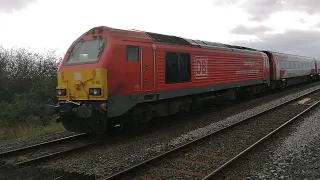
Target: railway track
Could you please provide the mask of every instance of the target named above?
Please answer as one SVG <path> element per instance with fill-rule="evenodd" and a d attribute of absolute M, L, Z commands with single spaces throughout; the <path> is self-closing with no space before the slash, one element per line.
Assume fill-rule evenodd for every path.
<path fill-rule="evenodd" d="M 19 165 L 29 165 L 50 159 L 51 158 L 56 158 L 63 155 L 94 145 L 102 141 L 100 136 L 94 135 L 90 135 L 83 133 L 74 135 L 54 140 L 29 146 L 0 153 L 0 160 L 2 164 Z"/>
<path fill-rule="evenodd" d="M 78 179 L 85 180 L 94 180 L 96 179 L 94 175 L 88 175 L 79 173 L 59 171 L 57 170 L 43 169 L 27 166 L 23 166 L 23 167 L 11 165 L 7 165 L 5 166 L 0 166 L 0 179 L 7 180 L 21 180 L 30 179 L 37 180 L 35 179 L 41 180 L 39 179 L 52 180 L 62 180 L 66 179 L 71 180 L 80 180 Z"/>
<path fill-rule="evenodd" d="M 320 88 L 304 94 L 296 98 L 289 100 L 241 121 L 228 126 L 224 127 L 219 130 L 181 146 L 148 160 L 106 178 L 106 180 L 117 179 L 138 179 L 147 180 L 170 179 L 210 179 L 216 176 L 226 168 L 254 147 L 291 122 L 295 120 L 319 104 L 320 94 Z"/>

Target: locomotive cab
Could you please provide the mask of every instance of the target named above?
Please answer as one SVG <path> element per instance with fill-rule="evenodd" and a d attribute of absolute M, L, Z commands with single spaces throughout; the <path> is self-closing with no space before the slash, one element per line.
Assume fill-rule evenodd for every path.
<path fill-rule="evenodd" d="M 59 96 L 59 100 L 101 100 L 101 98 L 106 99 L 107 94 L 106 81 L 106 69 L 99 67 L 99 60 L 103 51 L 106 39 L 100 38 L 94 38 L 96 39 L 83 40 L 79 41 L 66 56 L 66 60 L 62 63 L 58 72 L 58 80 L 57 95 Z"/>
<path fill-rule="evenodd" d="M 57 75 L 58 84 L 56 90 L 56 94 L 59 101 L 58 106 L 55 107 L 59 115 L 58 122 L 61 122 L 68 131 L 81 132 L 91 132 L 99 134 L 103 134 L 107 127 L 107 115 L 106 110 L 108 96 L 107 77 L 107 69 L 103 66 L 104 62 L 104 55 L 106 51 L 107 40 L 108 39 L 102 36 L 102 28 L 96 28 L 88 32 L 72 44 L 69 50 L 66 54 L 58 70 Z"/>
<path fill-rule="evenodd" d="M 105 134 L 108 127 L 122 129 L 124 122 L 129 120 L 126 113 L 134 107 L 142 98 L 135 98 L 139 93 L 145 95 L 143 101 L 150 100 L 154 100 L 156 95 L 148 93 L 155 88 L 155 47 L 151 38 L 146 34 L 141 32 L 120 30 L 102 26 L 93 28 L 81 36 L 71 45 L 64 58 L 58 70 L 58 77 L 57 96 L 59 101 L 58 105 L 54 107 L 54 112 L 59 114 L 58 122 L 61 122 L 67 131 L 100 134 Z M 52 105 L 48 110 L 52 111 Z M 153 98 L 146 98 L 151 96 Z"/>

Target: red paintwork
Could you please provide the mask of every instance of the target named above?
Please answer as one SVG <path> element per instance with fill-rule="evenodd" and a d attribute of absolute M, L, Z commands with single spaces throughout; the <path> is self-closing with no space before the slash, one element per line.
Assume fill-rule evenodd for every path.
<path fill-rule="evenodd" d="M 97 27 L 103 31 L 99 34 L 107 39 L 107 43 L 101 57 L 99 62 L 92 64 L 88 64 L 68 66 L 61 65 L 58 70 L 90 68 L 103 68 L 107 69 L 108 77 L 107 81 L 109 96 L 124 94 L 131 94 L 137 92 L 141 92 L 165 90 L 195 86 L 200 86 L 225 83 L 268 78 L 270 71 L 264 62 L 265 54 L 258 52 L 248 52 L 239 50 L 235 52 L 213 49 L 207 49 L 196 47 L 155 43 L 145 32 L 129 31 L 109 28 L 107 27 Z M 192 82 L 183 83 L 165 84 L 165 51 L 178 51 L 191 53 L 192 69 Z M 139 61 L 127 61 L 126 45 L 135 45 L 140 47 L 142 51 L 142 56 L 143 62 Z M 198 79 L 195 77 L 197 56 L 204 56 L 207 60 L 207 77 Z M 70 47 L 68 51 L 69 52 L 72 48 L 81 38 L 88 39 L 93 37 L 89 34 L 90 30 L 77 39 Z M 155 66 L 154 63 L 154 53 L 153 44 L 155 47 Z M 65 61 L 68 55 L 67 53 L 63 61 Z M 245 74 L 249 72 L 257 74 Z M 246 65 L 244 61 L 248 61 Z M 147 82 L 143 82 L 146 78 Z M 141 67 L 143 69 L 141 74 Z M 142 80 L 142 88 L 141 85 L 141 79 Z"/>
<path fill-rule="evenodd" d="M 183 87 L 196 86 L 233 82 L 248 80 L 260 79 L 264 77 L 263 70 L 263 58 L 262 54 L 258 52 L 254 53 L 234 52 L 224 51 L 220 50 L 204 49 L 192 47 L 185 47 L 169 45 L 163 45 L 157 44 L 157 55 L 156 62 L 157 66 L 156 70 L 157 72 L 157 88 L 160 89 L 183 88 Z M 175 51 L 183 51 L 191 53 L 192 65 L 192 81 L 188 83 L 172 84 L 165 84 L 165 61 L 164 52 L 168 50 Z M 206 57 L 207 61 L 207 78 L 195 78 L 196 64 L 196 56 L 202 56 Z M 235 71 L 252 70 L 254 69 L 259 70 L 259 73 L 255 75 L 236 75 Z M 244 61 L 249 59 L 257 64 L 250 66 L 244 66 Z"/>
<path fill-rule="evenodd" d="M 280 71 L 280 78 L 282 79 L 286 71 L 287 70 L 282 69 L 278 70 Z"/>

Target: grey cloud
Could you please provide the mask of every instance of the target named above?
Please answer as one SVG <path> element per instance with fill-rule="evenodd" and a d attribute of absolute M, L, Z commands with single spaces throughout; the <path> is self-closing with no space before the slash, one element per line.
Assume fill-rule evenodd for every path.
<path fill-rule="evenodd" d="M 252 20 L 261 21 L 268 18 L 269 16 L 275 12 L 284 11 L 286 10 L 293 11 L 305 12 L 309 14 L 315 14 L 319 13 L 320 9 L 320 4 L 319 0 L 249 0 L 239 5 L 241 9 L 242 8 L 247 12 L 252 15 Z M 227 0 L 225 4 L 223 0 L 214 0 L 214 4 L 216 5 L 220 4 L 221 5 L 230 3 L 232 2 L 231 1 Z M 235 0 L 231 3 L 238 4 L 241 0 Z"/>
<path fill-rule="evenodd" d="M 306 23 L 306 20 L 302 18 L 298 21 L 303 24 Z"/>
<path fill-rule="evenodd" d="M 274 12 L 283 10 L 283 8 L 281 4 L 280 4 L 278 0 L 249 0 L 244 3 L 240 6 L 244 9 L 250 14 L 253 16 L 252 19 L 253 20 L 257 21 L 261 21 L 268 18 L 270 14 L 271 14 Z"/>
<path fill-rule="evenodd" d="M 293 30 L 289 30 L 282 34 L 266 34 L 261 36 L 260 38 L 263 42 L 257 41 L 252 42 L 248 41 L 239 41 L 231 42 L 231 44 L 239 45 L 258 49 L 263 50 L 269 50 L 281 52 L 307 56 L 316 57 L 320 57 L 320 31 L 313 31 Z"/>
<path fill-rule="evenodd" d="M 318 23 L 313 27 L 317 28 L 320 28 L 320 22 Z"/>
<path fill-rule="evenodd" d="M 213 5 L 219 6 L 224 5 L 230 5 L 231 4 L 240 2 L 240 0 L 213 0 Z"/>
<path fill-rule="evenodd" d="M 258 34 L 266 32 L 266 31 L 271 30 L 271 28 L 264 26 L 253 27 L 249 27 L 242 25 L 240 25 L 235 28 L 231 30 L 231 33 L 240 34 L 249 35 L 254 34 Z"/>
<path fill-rule="evenodd" d="M 38 0 L 0 0 L 0 12 L 9 13 L 10 13 L 16 10 L 21 10 L 29 5 L 29 4 L 34 2 Z"/>

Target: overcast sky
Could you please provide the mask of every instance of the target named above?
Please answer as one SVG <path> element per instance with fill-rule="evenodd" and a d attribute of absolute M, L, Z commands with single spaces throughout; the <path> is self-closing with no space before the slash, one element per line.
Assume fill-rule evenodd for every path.
<path fill-rule="evenodd" d="M 175 35 L 189 38 L 242 45 L 262 49 L 272 50 L 303 55 L 320 57 L 320 14 L 316 14 L 320 11 L 319 0 L 163 0 L 159 1 L 145 0 L 0 0 L 0 44 L 6 47 L 17 46 L 26 46 L 38 51 L 44 49 L 58 49 L 59 52 L 64 53 L 72 42 L 83 33 L 93 27 L 102 25 L 116 28 L 144 30 L 159 33 Z"/>

